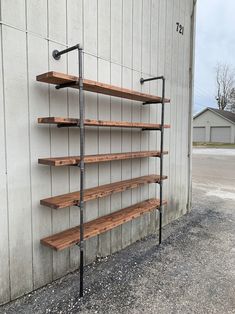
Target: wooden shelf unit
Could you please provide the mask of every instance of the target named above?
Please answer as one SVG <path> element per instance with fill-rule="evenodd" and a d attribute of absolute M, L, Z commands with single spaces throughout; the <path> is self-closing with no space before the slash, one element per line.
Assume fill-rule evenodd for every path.
<path fill-rule="evenodd" d="M 38 124 L 54 124 L 60 127 L 79 127 L 80 147 L 80 156 L 75 156 L 40 158 L 38 163 L 50 166 L 79 166 L 80 172 L 80 189 L 79 191 L 51 197 L 40 201 L 41 205 L 47 206 L 54 209 L 58 209 L 73 206 L 78 206 L 80 213 L 80 226 L 75 227 L 41 239 L 42 244 L 58 251 L 79 243 L 80 253 L 80 296 L 83 297 L 83 278 L 84 256 L 84 248 L 83 241 L 90 238 L 112 229 L 139 216 L 155 209 L 159 209 L 159 244 L 161 243 L 162 225 L 162 210 L 166 202 L 163 198 L 162 190 L 163 182 L 167 177 L 163 173 L 163 155 L 168 154 L 163 149 L 164 129 L 171 127 L 164 123 L 164 105 L 171 101 L 165 97 L 165 78 L 162 76 L 139 80 L 142 85 L 145 81 L 162 80 L 162 96 L 152 95 L 124 88 L 89 80 L 83 78 L 83 51 L 79 44 L 61 51 L 53 50 L 53 56 L 57 61 L 64 54 L 74 50 L 78 50 L 79 70 L 79 77 L 53 71 L 36 76 L 37 81 L 49 84 L 56 85 L 56 89 L 71 87 L 79 90 L 79 118 L 57 117 L 48 117 L 38 118 Z M 103 127 L 132 128 L 150 131 L 161 131 L 160 151 L 127 152 L 123 153 L 95 155 L 84 156 L 84 127 Z M 108 121 L 85 119 L 84 114 L 84 91 L 87 91 L 141 102 L 145 104 L 161 103 L 161 123 L 159 124 L 137 122 L 117 121 Z M 83 164 L 137 158 L 148 158 L 150 157 L 159 157 L 160 161 L 160 174 L 148 175 L 119 182 L 116 182 L 92 188 L 84 189 L 84 176 L 85 168 Z M 84 202 L 103 197 L 129 189 L 133 189 L 150 183 L 159 183 L 160 189 L 160 195 L 159 199 L 150 199 L 96 219 L 85 223 L 83 218 Z"/>

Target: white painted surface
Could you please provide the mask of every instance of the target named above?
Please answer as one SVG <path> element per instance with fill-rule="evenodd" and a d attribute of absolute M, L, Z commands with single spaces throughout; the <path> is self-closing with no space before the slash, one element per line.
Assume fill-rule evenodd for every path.
<path fill-rule="evenodd" d="M 73 52 L 56 62 L 51 55 L 53 49 L 61 49 L 79 42 L 83 44 L 85 50 L 84 61 L 84 70 L 86 78 L 111 83 L 136 90 L 160 94 L 161 88 L 160 83 L 152 82 L 143 86 L 139 84 L 140 77 L 166 75 L 166 96 L 171 98 L 171 104 L 167 104 L 165 122 L 171 124 L 171 129 L 165 131 L 165 149 L 169 149 L 169 155 L 164 158 L 164 171 L 169 177 L 169 181 L 164 183 L 164 196 L 169 203 L 164 212 L 164 224 L 186 212 L 188 189 L 188 131 L 190 39 L 192 0 L 143 0 L 111 1 L 75 0 L 25 1 L 19 0 L 11 1 L 1 0 L 0 105 L 0 198 L 1 202 L 0 241 L 1 258 L 0 263 L 0 303 L 6 302 L 43 285 L 76 268 L 79 262 L 78 247 L 58 253 L 41 246 L 39 242 L 42 237 L 79 224 L 79 213 L 76 207 L 67 208 L 56 211 L 39 205 L 40 199 L 55 195 L 77 190 L 79 186 L 79 173 L 77 167 L 53 169 L 37 164 L 37 158 L 42 157 L 79 154 L 79 130 L 73 129 L 69 130 L 37 125 L 36 117 L 52 115 L 78 117 L 78 93 L 73 90 L 58 90 L 35 81 L 35 75 L 51 70 L 77 74 L 77 54 Z M 160 148 L 160 134 L 156 132 L 141 132 L 137 130 L 103 129 L 92 128 L 86 131 L 86 154 L 132 151 Z M 86 93 L 86 118 L 150 122 L 160 122 L 160 105 L 143 106 L 137 102 L 119 99 L 112 97 Z M 154 212 L 86 242 L 86 263 L 92 262 L 98 255 L 106 255 L 130 244 L 140 238 L 155 231 L 158 225 L 158 213 Z M 85 186 L 89 187 L 159 172 L 159 158 L 118 161 L 86 167 Z M 151 185 L 117 194 L 99 201 L 91 201 L 86 204 L 85 220 L 89 221 L 99 216 L 151 197 L 158 196 L 159 186 Z M 182 22 L 185 27 L 184 37 L 176 32 L 176 22 Z"/>

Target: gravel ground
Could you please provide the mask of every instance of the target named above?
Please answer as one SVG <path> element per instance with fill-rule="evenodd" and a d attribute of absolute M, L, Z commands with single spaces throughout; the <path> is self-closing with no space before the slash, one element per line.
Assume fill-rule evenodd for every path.
<path fill-rule="evenodd" d="M 193 208 L 191 212 L 165 227 L 163 232 L 164 240 L 160 247 L 156 246 L 157 238 L 153 236 L 138 242 L 110 257 L 101 260 L 86 268 L 85 272 L 86 294 L 82 301 L 78 299 L 78 273 L 75 272 L 52 284 L 0 308 L 0 313 L 88 313 L 164 313 L 168 314 L 183 313 L 216 313 L 220 314 L 235 313 L 235 223 L 234 200 L 229 198 L 227 194 L 216 196 L 207 194 L 218 189 L 218 177 L 210 175 L 208 183 L 202 175 L 204 166 L 209 172 L 205 163 L 211 158 L 211 164 L 221 171 L 219 177 L 223 177 L 223 167 L 219 167 L 220 158 L 216 155 L 204 155 L 196 154 L 194 158 L 194 165 Z M 232 189 L 234 194 L 234 173 L 230 170 L 230 175 L 226 180 L 227 184 L 225 189 Z M 227 156 L 227 166 L 234 165 L 234 157 Z M 215 170 L 212 166 L 210 171 L 213 175 Z"/>

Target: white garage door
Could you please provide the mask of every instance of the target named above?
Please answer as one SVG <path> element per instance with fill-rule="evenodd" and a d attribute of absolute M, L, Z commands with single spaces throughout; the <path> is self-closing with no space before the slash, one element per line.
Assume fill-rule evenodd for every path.
<path fill-rule="evenodd" d="M 206 134 L 205 127 L 193 127 L 193 142 L 205 142 L 206 138 Z"/>
<path fill-rule="evenodd" d="M 211 127 L 211 142 L 215 142 L 230 143 L 231 141 L 231 128 L 229 127 Z"/>

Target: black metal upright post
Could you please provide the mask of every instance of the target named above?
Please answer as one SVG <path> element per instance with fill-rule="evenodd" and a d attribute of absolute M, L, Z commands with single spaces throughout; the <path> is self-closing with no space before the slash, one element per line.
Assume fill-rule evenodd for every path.
<path fill-rule="evenodd" d="M 83 278 L 84 258 L 84 236 L 83 219 L 84 201 L 84 197 L 83 193 L 84 187 L 84 135 L 84 102 L 83 79 L 83 51 L 81 47 L 78 48 L 79 52 L 79 109 L 80 143 L 80 200 L 79 204 L 80 208 L 80 297 L 84 296 L 83 295 Z"/>
<path fill-rule="evenodd" d="M 164 141 L 164 107 L 165 89 L 165 79 L 166 78 L 162 77 L 162 99 L 161 118 L 161 138 L 160 157 L 160 198 L 159 223 L 159 244 L 161 244 L 162 238 L 162 218 L 163 192 L 163 178 L 162 180 L 163 172 L 163 159 Z"/>
<path fill-rule="evenodd" d="M 84 101 L 83 78 L 83 48 L 78 44 L 63 50 L 62 51 L 54 50 L 52 54 L 55 59 L 59 60 L 62 55 L 71 51 L 78 49 L 78 54 L 79 76 L 79 80 L 69 83 L 57 85 L 55 89 L 59 89 L 77 85 L 79 86 L 79 120 L 77 125 L 80 129 L 80 162 L 78 166 L 80 167 L 80 199 L 77 205 L 80 209 L 80 240 L 79 244 L 80 248 L 80 297 L 83 297 L 83 285 L 84 263 L 84 227 L 83 223 L 84 223 L 83 219 L 84 207 L 84 174 L 85 170 L 84 161 L 84 143 L 85 139 L 84 122 Z"/>
<path fill-rule="evenodd" d="M 162 238 L 162 221 L 163 201 L 163 159 L 164 153 L 163 155 L 164 149 L 164 120 L 165 92 L 165 78 L 164 76 L 160 76 L 158 77 L 154 77 L 146 79 L 142 78 L 140 79 L 140 83 L 143 84 L 144 82 L 156 80 L 162 80 L 162 90 L 161 109 L 161 127 L 160 129 L 161 133 L 160 152 L 160 183 L 159 181 L 160 189 L 160 197 L 159 216 L 159 244 L 161 244 Z M 151 104 L 151 102 L 147 102 L 143 104 Z"/>

